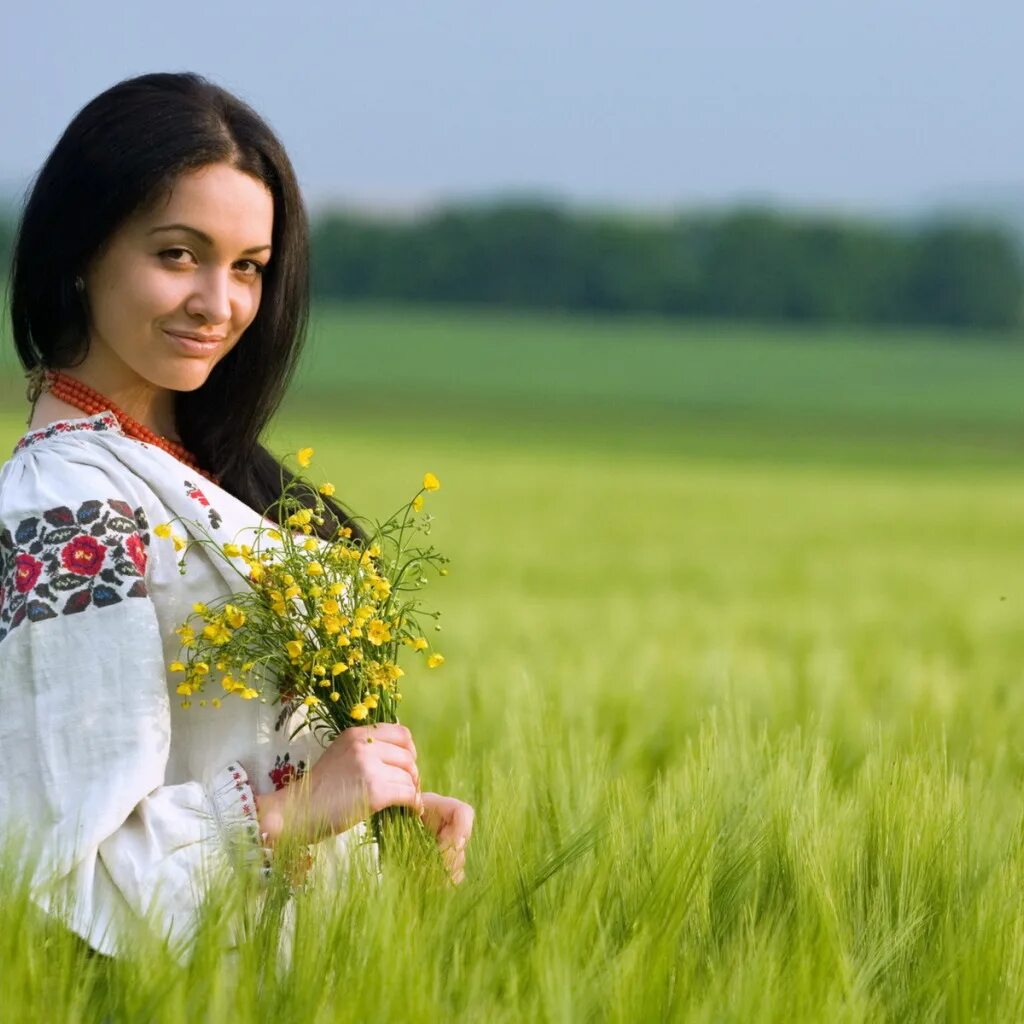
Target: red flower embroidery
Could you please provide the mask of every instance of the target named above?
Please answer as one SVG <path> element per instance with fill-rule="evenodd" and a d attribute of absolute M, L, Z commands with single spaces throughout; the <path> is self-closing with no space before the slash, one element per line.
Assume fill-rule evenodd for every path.
<path fill-rule="evenodd" d="M 202 506 L 207 507 L 209 506 L 209 501 L 198 487 L 195 487 L 188 491 L 188 496 L 198 501 Z"/>
<path fill-rule="evenodd" d="M 15 561 L 15 586 L 19 593 L 27 593 L 36 585 L 43 568 L 43 563 L 26 553 L 19 553 Z"/>
<path fill-rule="evenodd" d="M 94 538 L 84 535 L 76 538 L 68 543 L 61 551 L 61 559 L 64 566 L 70 571 L 78 575 L 87 576 L 95 576 L 102 566 L 107 548 Z"/>
<path fill-rule="evenodd" d="M 127 540 L 125 544 L 126 551 L 141 575 L 145 574 L 147 562 L 147 556 L 144 544 L 138 534 L 133 534 Z"/>
<path fill-rule="evenodd" d="M 279 790 L 290 784 L 293 780 L 302 776 L 305 771 L 305 761 L 299 761 L 297 765 L 292 763 L 290 759 L 290 753 L 286 752 L 283 757 L 277 755 L 275 759 L 275 767 L 269 771 L 269 775 L 275 786 L 275 790 Z"/>

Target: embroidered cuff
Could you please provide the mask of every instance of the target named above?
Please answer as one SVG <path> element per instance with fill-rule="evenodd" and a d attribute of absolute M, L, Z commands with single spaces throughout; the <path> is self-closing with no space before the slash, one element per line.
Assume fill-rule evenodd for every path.
<path fill-rule="evenodd" d="M 246 860 L 259 858 L 261 862 L 261 872 L 265 877 L 270 872 L 270 850 L 262 845 L 254 796 L 245 770 L 236 762 L 229 765 L 215 776 L 211 789 L 214 807 L 216 811 L 222 839 L 232 849 L 241 848 Z"/>

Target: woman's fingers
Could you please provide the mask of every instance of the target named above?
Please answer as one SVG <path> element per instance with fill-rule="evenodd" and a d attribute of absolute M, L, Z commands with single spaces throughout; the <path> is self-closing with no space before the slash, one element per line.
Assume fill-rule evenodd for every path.
<path fill-rule="evenodd" d="M 342 735 L 348 734 L 354 741 L 366 743 L 368 739 L 374 742 L 384 742 L 403 747 L 409 750 L 415 759 L 416 749 L 410 730 L 406 727 L 398 724 L 382 723 L 372 726 L 362 726 L 352 727 L 344 731 Z"/>
<path fill-rule="evenodd" d="M 418 787 L 419 783 L 419 774 L 415 756 L 407 748 L 386 742 L 372 744 L 370 756 L 376 757 L 382 764 L 400 768 L 408 772 Z"/>
<path fill-rule="evenodd" d="M 452 846 L 460 850 L 464 848 L 472 832 L 475 816 L 473 808 L 462 801 L 452 800 L 451 805 L 445 820 L 437 834 L 439 844 Z"/>
<path fill-rule="evenodd" d="M 383 765 L 366 781 L 367 798 L 370 810 L 374 813 L 390 806 L 405 806 L 413 808 L 419 813 L 422 809 L 422 799 L 418 789 L 409 773 L 401 768 Z"/>

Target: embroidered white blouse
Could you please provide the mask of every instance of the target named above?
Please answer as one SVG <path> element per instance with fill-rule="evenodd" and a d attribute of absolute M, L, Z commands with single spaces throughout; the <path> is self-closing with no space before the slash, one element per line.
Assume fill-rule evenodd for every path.
<path fill-rule="evenodd" d="M 200 521 L 217 544 L 245 542 L 244 532 L 261 523 L 261 515 L 157 447 L 127 437 L 112 411 L 61 421 L 25 435 L 0 470 L 0 740 L 4 769 L 0 790 L 0 830 L 21 830 L 41 845 L 35 899 L 103 953 L 115 953 L 127 920 L 156 911 L 172 938 L 188 938 L 211 870 L 226 864 L 231 843 L 249 843 L 255 860 L 263 860 L 253 795 L 282 787 L 311 767 L 323 749 L 308 729 L 292 737 L 296 722 L 278 705 L 227 697 L 220 708 L 182 705 L 165 667 L 181 653 L 175 629 L 189 617 L 193 602 L 212 600 L 238 590 L 241 580 L 224 562 L 198 545 L 181 554 L 151 533 L 154 526 L 180 516 L 185 524 Z M 361 826 L 335 838 L 327 856 L 349 856 L 366 834 Z M 41 883 L 59 878 L 71 909 L 60 909 Z"/>

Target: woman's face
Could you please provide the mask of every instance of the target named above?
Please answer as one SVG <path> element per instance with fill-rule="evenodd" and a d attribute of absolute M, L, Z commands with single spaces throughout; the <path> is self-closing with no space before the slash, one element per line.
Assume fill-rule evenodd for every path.
<path fill-rule="evenodd" d="M 262 287 L 261 274 L 271 255 L 274 199 L 263 182 L 220 162 L 180 175 L 170 193 L 124 222 L 83 274 L 90 313 L 90 344 L 85 363 L 109 389 L 143 387 L 189 392 L 201 386 L 217 363 L 236 345 L 258 311 Z"/>

